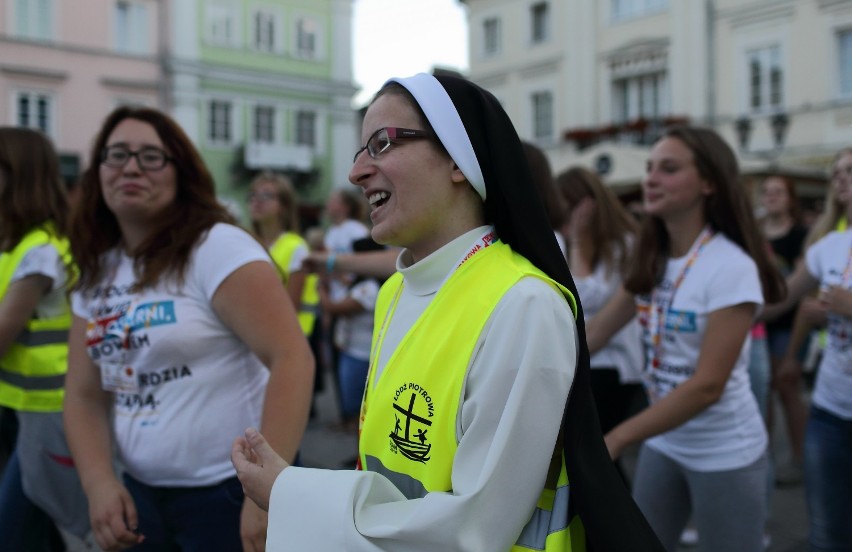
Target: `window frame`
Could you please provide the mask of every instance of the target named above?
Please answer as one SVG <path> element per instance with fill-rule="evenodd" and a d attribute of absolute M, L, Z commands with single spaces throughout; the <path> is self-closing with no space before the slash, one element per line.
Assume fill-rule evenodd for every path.
<path fill-rule="evenodd" d="M 502 49 L 502 19 L 496 16 L 487 16 L 482 21 L 482 29 L 483 33 L 482 46 L 483 57 L 494 57 L 500 54 Z"/>
<path fill-rule="evenodd" d="M 50 137 L 54 138 L 56 129 L 57 107 L 56 97 L 54 92 L 42 89 L 24 88 L 19 88 L 11 90 L 11 119 L 16 126 L 38 130 Z M 27 97 L 31 104 L 35 106 L 34 100 L 39 100 L 43 99 L 47 108 L 47 112 L 45 116 L 46 124 L 25 123 L 21 118 L 21 111 L 20 106 L 22 97 Z M 41 118 L 37 114 L 36 119 Z"/>

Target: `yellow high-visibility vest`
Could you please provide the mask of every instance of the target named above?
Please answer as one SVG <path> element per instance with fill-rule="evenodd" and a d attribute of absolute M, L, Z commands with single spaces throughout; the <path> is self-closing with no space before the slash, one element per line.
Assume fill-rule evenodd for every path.
<path fill-rule="evenodd" d="M 431 492 L 452 492 L 452 466 L 457 447 L 456 436 L 457 415 L 465 378 L 477 341 L 492 312 L 506 292 L 523 277 L 541 278 L 566 297 L 576 315 L 576 303 L 572 294 L 502 242 L 498 241 L 476 253 L 452 274 L 394 352 L 379 378 L 375 382 L 375 364 L 381 345 L 379 334 L 390 323 L 403 282 L 402 274 L 396 273 L 384 284 L 377 299 L 370 373 L 362 409 L 362 425 L 359 446 L 359 466 L 363 469 L 384 474 L 409 499 L 420 498 Z M 585 550 L 585 535 L 580 519 L 569 512 L 569 488 L 561 439 L 558 439 L 552 455 L 551 469 L 535 510 L 512 550 L 553 550 L 578 552 Z"/>
<path fill-rule="evenodd" d="M 303 332 L 306 336 L 310 336 L 313 331 L 319 308 L 319 294 L 318 290 L 319 278 L 316 274 L 308 274 L 305 279 L 301 297 L 301 303 L 298 307 L 298 319 Z M 289 268 L 291 259 L 297 248 L 301 245 L 307 245 L 304 239 L 296 233 L 286 232 L 279 237 L 269 249 L 270 255 L 282 274 L 285 286 L 290 276 Z"/>
<path fill-rule="evenodd" d="M 0 405 L 21 411 L 50 412 L 61 412 L 64 395 L 64 378 L 67 368 L 68 336 L 71 320 L 70 308 L 67 304 L 61 315 L 45 319 L 31 319 L 0 360 Z M 71 266 L 69 247 L 67 239 L 57 235 L 51 225 L 45 225 L 29 232 L 11 251 L 0 254 L 0 299 L 5 296 L 15 271 L 27 252 L 36 247 L 49 244 L 56 248 L 66 265 Z"/>

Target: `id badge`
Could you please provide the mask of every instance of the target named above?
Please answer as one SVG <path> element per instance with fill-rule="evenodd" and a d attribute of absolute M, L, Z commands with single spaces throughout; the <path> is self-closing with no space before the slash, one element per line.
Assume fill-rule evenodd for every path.
<path fill-rule="evenodd" d="M 101 379 L 103 389 L 110 392 L 138 393 L 139 389 L 138 380 L 134 369 L 126 364 L 112 361 L 105 361 L 100 364 Z"/>

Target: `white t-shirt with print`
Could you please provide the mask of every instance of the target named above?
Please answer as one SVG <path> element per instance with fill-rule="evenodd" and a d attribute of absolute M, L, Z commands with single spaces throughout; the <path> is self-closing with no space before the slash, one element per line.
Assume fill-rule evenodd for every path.
<path fill-rule="evenodd" d="M 348 355 L 360 360 L 369 360 L 372 341 L 375 305 L 380 285 L 375 279 L 366 279 L 352 286 L 348 293 L 348 297 L 358 302 L 364 310 L 356 314 L 338 317 L 338 321 L 335 330 L 335 344 Z"/>
<path fill-rule="evenodd" d="M 604 347 L 590 357 L 590 368 L 617 368 L 621 384 L 640 382 L 644 363 L 644 355 L 641 339 L 641 332 L 637 319 L 634 317 L 608 341 Z M 589 276 L 573 278 L 583 309 L 585 320 L 591 320 L 621 287 L 622 277 L 616 266 L 610 271 L 605 263 L 600 262 Z M 614 262 L 619 262 L 618 256 Z"/>
<path fill-rule="evenodd" d="M 119 455 L 130 475 L 146 484 L 161 486 L 201 486 L 213 484 L 236 475 L 229 458 L 232 440 L 249 426 L 258 427 L 269 371 L 238 337 L 220 321 L 210 303 L 220 284 L 238 268 L 255 261 L 272 262 L 263 247 L 246 232 L 232 225 L 217 224 L 201 239 L 187 266 L 184 284 L 179 290 L 173 279 L 138 293 L 129 291 L 135 280 L 132 260 L 119 248 L 107 254 L 108 275 L 106 281 L 90 290 L 72 294 L 73 314 L 87 319 L 87 352 L 98 367 L 115 361 L 134 370 L 138 390 L 114 393 L 114 431 Z"/>
<path fill-rule="evenodd" d="M 337 254 L 353 253 L 352 242 L 369 236 L 369 229 L 361 222 L 351 219 L 347 219 L 341 223 L 328 228 L 324 237 L 324 244 L 327 252 Z M 345 275 L 336 275 L 329 280 L 329 295 L 332 300 L 338 301 L 346 297 L 349 284 L 355 277 L 350 274 Z"/>
<path fill-rule="evenodd" d="M 813 404 L 845 420 L 852 420 L 852 319 L 835 314 L 829 314 L 826 345 L 819 368 L 812 400 Z M 807 271 L 820 281 L 821 287 L 837 286 L 848 290 L 852 289 L 852 275 L 847 275 L 845 282 L 843 277 L 852 253 L 852 229 L 841 232 L 832 232 L 810 247 L 805 254 Z"/>
<path fill-rule="evenodd" d="M 667 315 L 659 367 L 653 368 L 654 350 L 651 343 L 650 295 L 637 296 L 638 315 L 646 351 L 645 381 L 652 401 L 659 400 L 693 375 L 697 366 L 709 315 L 714 311 L 744 303 L 763 304 L 761 285 L 755 263 L 744 251 L 722 234 L 717 233 L 705 246 L 676 291 Z M 749 335 L 744 343 L 722 395 L 718 401 L 682 425 L 647 440 L 646 444 L 695 471 L 719 471 L 744 467 L 756 461 L 767 448 L 767 434 L 750 386 L 748 371 L 751 344 Z M 656 290 L 666 299 L 689 257 L 668 260 L 664 278 Z"/>

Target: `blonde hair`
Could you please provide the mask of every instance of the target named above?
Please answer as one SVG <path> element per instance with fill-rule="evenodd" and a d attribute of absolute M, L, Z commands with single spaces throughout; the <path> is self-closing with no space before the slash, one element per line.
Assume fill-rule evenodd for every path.
<path fill-rule="evenodd" d="M 814 223 L 808 233 L 805 243 L 805 249 L 830 232 L 836 229 L 838 223 L 845 213 L 846 206 L 842 205 L 836 196 L 832 182 L 834 169 L 838 161 L 843 157 L 847 155 L 852 155 L 852 147 L 842 149 L 834 156 L 830 168 L 829 184 L 825 202 L 825 208 L 823 212 L 820 216 Z"/>
<path fill-rule="evenodd" d="M 276 189 L 276 198 L 282 208 L 280 215 L 279 222 L 283 230 L 297 233 L 299 232 L 298 199 L 291 181 L 287 176 L 269 171 L 264 171 L 255 177 L 250 184 L 251 189 L 262 183 L 270 183 L 274 185 Z M 252 226 L 255 233 L 259 233 L 259 227 L 256 221 L 252 221 Z"/>

